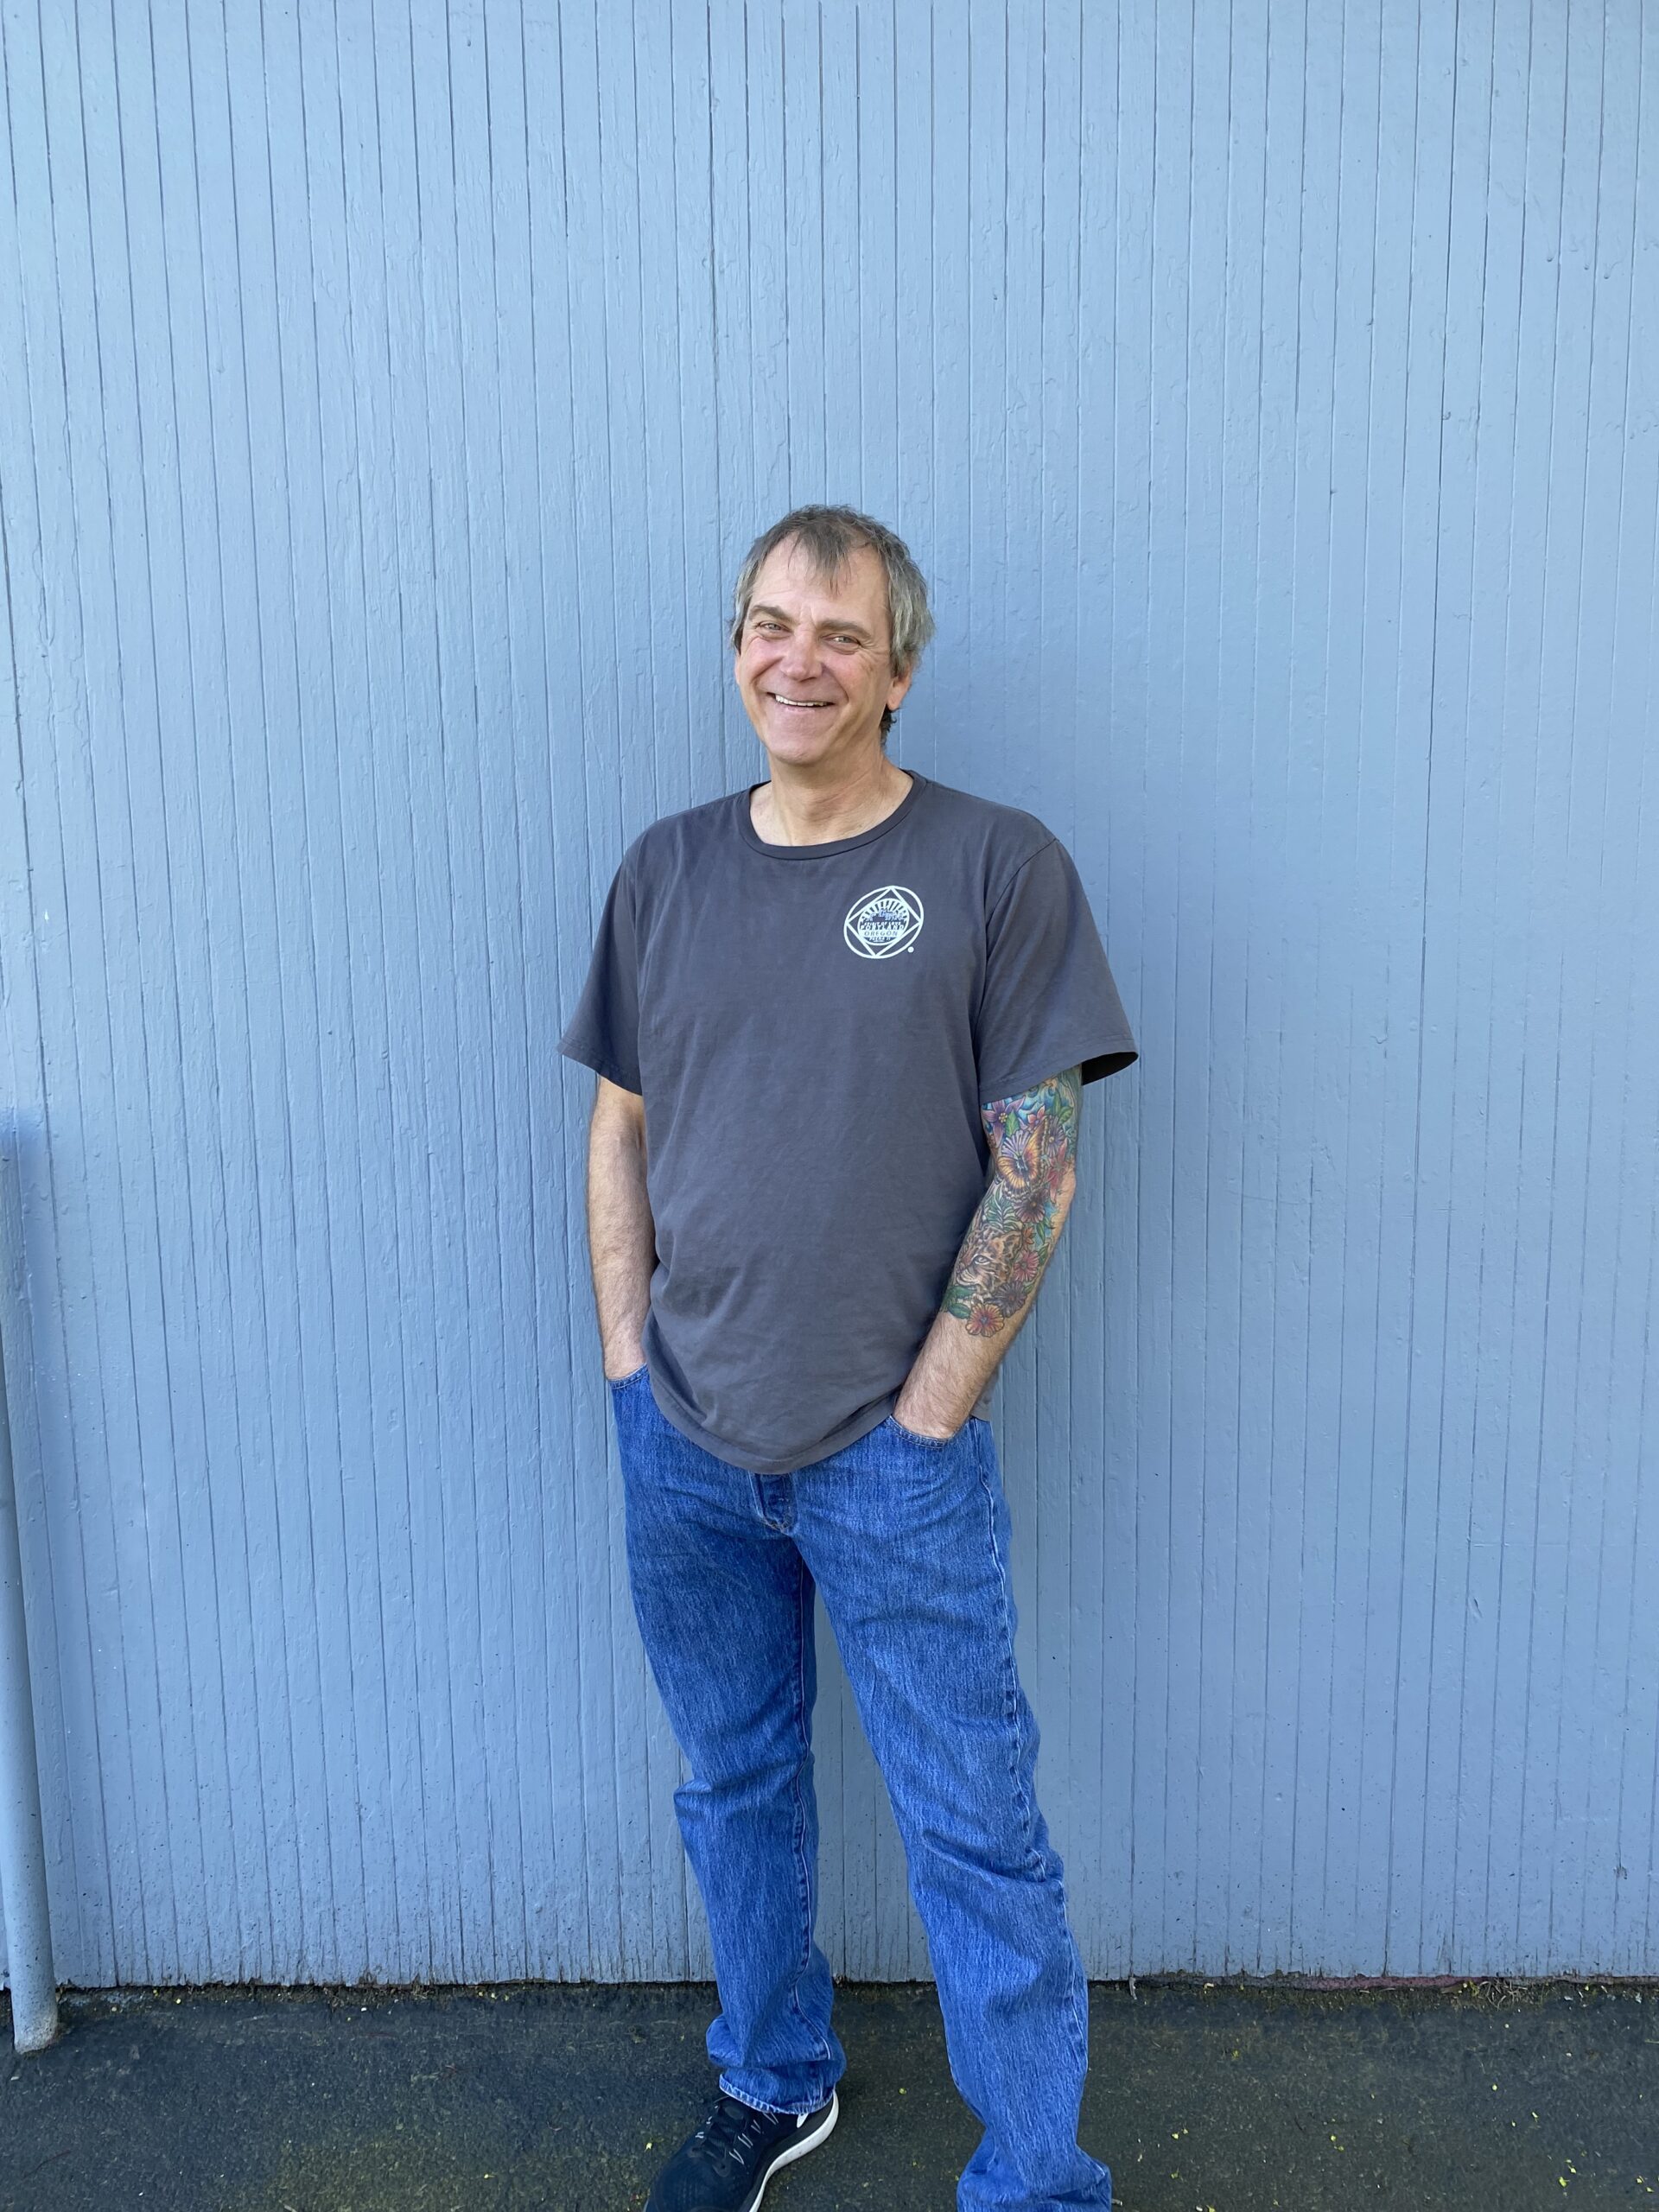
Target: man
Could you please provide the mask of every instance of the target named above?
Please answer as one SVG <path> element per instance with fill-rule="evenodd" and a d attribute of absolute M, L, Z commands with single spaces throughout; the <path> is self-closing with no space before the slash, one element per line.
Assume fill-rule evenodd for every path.
<path fill-rule="evenodd" d="M 1086 2057 L 1086 1987 L 1033 1779 L 1038 1733 L 1016 1675 L 1006 1507 L 988 1410 L 993 1374 L 1029 1308 L 1074 1192 L 1080 1084 L 1128 1065 L 1136 1052 L 1073 861 L 1039 820 L 894 766 L 883 744 L 932 628 L 923 579 L 896 536 L 849 508 L 806 507 L 785 517 L 753 546 L 738 580 L 732 637 L 738 689 L 770 763 L 770 780 L 657 822 L 629 845 L 607 895 L 587 985 L 560 1048 L 600 1076 L 589 1135 L 588 1224 L 596 1306 L 623 1471 L 631 1587 L 649 1661 L 690 1770 L 675 1802 L 710 1926 L 721 2008 L 707 2035 L 720 2093 L 706 2119 L 657 2175 L 648 2212 L 753 2212 L 772 2174 L 821 2144 L 836 2123 L 843 2052 L 830 2027 L 831 1974 L 815 1939 L 817 1829 L 810 1752 L 815 1593 L 821 1592 L 901 1832 L 940 1998 L 954 2077 L 986 2133 L 959 2185 L 961 2212 L 1036 2212 L 1111 2205 L 1110 2174 L 1075 2137 Z"/>

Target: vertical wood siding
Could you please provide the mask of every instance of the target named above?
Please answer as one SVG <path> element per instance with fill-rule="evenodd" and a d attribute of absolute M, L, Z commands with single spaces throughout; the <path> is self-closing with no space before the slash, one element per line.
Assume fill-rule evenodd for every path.
<path fill-rule="evenodd" d="M 6 159 L 0 165 L 0 896 L 3 900 L 0 1321 L 10 1375 L 60 1976 L 74 1983 L 678 1976 L 709 1968 L 670 1802 L 679 1768 L 632 1628 L 582 1229 L 586 1077 L 555 1052 L 620 850 L 643 824 L 760 774 L 721 642 L 727 582 L 753 531 L 799 498 L 849 498 L 904 530 L 935 583 L 940 634 L 895 735 L 899 761 L 1042 815 L 1077 855 L 1143 1046 L 1137 1069 L 1087 1094 L 1082 1196 L 1001 1394 L 1026 1668 L 1045 1732 L 1039 1776 L 1095 1973 L 1659 1971 L 1659 1498 L 1646 1357 L 1656 1262 L 1656 515 L 1659 513 L 1659 15 L 1637 0 L 1236 0 L 1233 3 L 486 0 L 485 5 L 0 0 Z M 926 1970 L 880 1785 L 833 1671 L 820 1710 L 825 1942 L 838 1969 L 904 1978 Z"/>

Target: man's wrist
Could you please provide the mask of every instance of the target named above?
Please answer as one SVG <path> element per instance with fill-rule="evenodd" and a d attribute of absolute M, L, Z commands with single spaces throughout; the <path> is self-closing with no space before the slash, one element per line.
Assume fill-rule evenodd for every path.
<path fill-rule="evenodd" d="M 939 1429 L 911 1421 L 895 1406 L 893 1417 L 899 1425 L 911 1433 L 925 1437 L 930 1440 L 945 1442 L 952 1440 L 963 1424 L 960 1423 L 950 1429 Z"/>
<path fill-rule="evenodd" d="M 941 1411 L 937 1399 L 918 1391 L 912 1398 L 908 1380 L 895 1400 L 892 1416 L 901 1427 L 938 1440 L 948 1440 L 963 1426 L 972 1409 L 971 1406 L 959 1419 L 952 1420 L 948 1411 Z"/>

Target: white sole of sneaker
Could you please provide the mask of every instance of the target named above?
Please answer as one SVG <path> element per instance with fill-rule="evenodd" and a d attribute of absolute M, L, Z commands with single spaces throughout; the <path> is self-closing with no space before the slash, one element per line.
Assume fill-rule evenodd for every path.
<path fill-rule="evenodd" d="M 757 2212 L 770 2181 L 779 2171 L 818 2146 L 834 2128 L 838 2118 L 838 2094 L 834 2089 L 827 2112 L 813 2128 L 780 2153 L 763 2177 L 760 2188 L 747 2207 L 747 2212 Z"/>

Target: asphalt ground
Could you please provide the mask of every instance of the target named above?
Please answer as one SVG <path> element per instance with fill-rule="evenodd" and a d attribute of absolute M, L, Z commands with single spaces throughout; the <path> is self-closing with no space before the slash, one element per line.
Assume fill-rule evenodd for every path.
<path fill-rule="evenodd" d="M 654 2168 L 700 2118 L 713 2083 L 702 2038 L 715 1999 L 708 1987 L 517 1985 L 486 1990 L 162 1990 L 62 1995 L 63 2032 L 46 2052 L 17 2057 L 0 1996 L 0 2212 L 639 2212 Z M 1336 1992 L 1270 1984 L 1141 1982 L 1095 1986 L 1082 2140 L 1111 2167 L 1117 2212 L 1342 2212 L 1372 2205 L 1434 2212 L 1599 2212 L 1659 2200 L 1659 1984 L 1483 1984 Z M 979 2133 L 950 2081 L 931 1986 L 845 1986 L 837 1992 L 836 2027 L 849 2054 L 840 2126 L 822 2149 L 776 2177 L 764 2212 L 954 2212 L 956 2177 Z"/>

